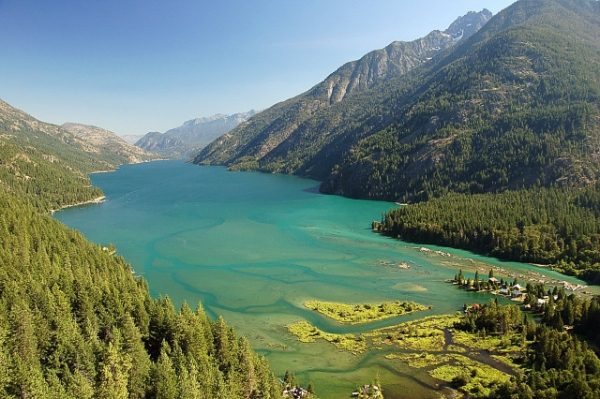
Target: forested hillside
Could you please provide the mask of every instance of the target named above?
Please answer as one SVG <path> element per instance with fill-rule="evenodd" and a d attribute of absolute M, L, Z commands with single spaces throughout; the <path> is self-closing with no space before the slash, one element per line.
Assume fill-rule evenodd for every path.
<path fill-rule="evenodd" d="M 302 96 L 277 105 L 258 115 L 229 135 L 215 142 L 196 157 L 195 162 L 227 164 L 231 169 L 255 169 L 304 175 L 323 180 L 321 191 L 352 197 L 413 202 L 439 196 L 447 192 L 480 193 L 527 187 L 548 187 L 554 185 L 584 185 L 598 178 L 598 95 L 600 91 L 600 15 L 598 2 L 589 0 L 521 0 L 496 15 L 475 34 L 436 54 L 403 74 L 379 81 L 365 90 L 348 95 L 331 106 L 321 107 Z M 312 110 L 309 119 L 297 118 L 293 107 Z"/>
<path fill-rule="evenodd" d="M 600 183 L 583 189 L 541 188 L 482 194 L 462 194 L 452 193 L 428 201 L 401 207 L 385 214 L 381 223 L 373 222 L 374 229 L 392 237 L 412 242 L 425 243 L 461 248 L 509 260 L 548 265 L 564 273 L 578 276 L 589 281 L 600 283 Z"/>
<path fill-rule="evenodd" d="M 130 266 L 120 257 L 113 255 L 113 250 L 88 243 L 80 233 L 73 231 L 16 198 L 0 192 L 0 398 L 189 398 L 212 397 L 219 398 L 280 397 L 281 387 L 271 374 L 268 365 L 253 352 L 245 338 L 239 336 L 221 319 L 211 323 L 200 306 L 193 310 L 186 304 L 177 312 L 168 298 L 152 300 L 144 281 L 133 277 Z"/>
<path fill-rule="evenodd" d="M 54 125 L 42 123 L 4 103 L 0 103 L 0 340 L 0 398 L 277 398 L 281 397 L 282 387 L 271 373 L 268 364 L 254 353 L 246 339 L 238 336 L 222 319 L 210 321 L 199 304 L 184 305 L 177 311 L 168 298 L 151 299 L 145 280 L 133 276 L 131 267 L 114 250 L 89 243 L 81 234 L 68 228 L 47 215 L 48 210 L 94 198 L 102 194 L 100 190 L 93 188 L 87 175 L 90 171 L 113 169 L 120 155 L 98 150 L 93 145 Z"/>
<path fill-rule="evenodd" d="M 96 142 L 84 134 L 77 135 L 61 127 L 42 122 L 0 100 L 0 188 L 29 203 L 41 211 L 58 209 L 64 206 L 91 200 L 103 195 L 97 188 L 93 188 L 87 175 L 92 172 L 112 170 L 119 165 L 131 162 L 130 153 L 119 153 L 120 147 L 110 149 Z M 136 160 L 148 160 L 156 157 L 144 152 Z"/>
<path fill-rule="evenodd" d="M 330 172 L 333 165 L 338 162 L 342 152 L 331 155 L 332 151 L 347 149 L 349 145 L 356 142 L 364 130 L 372 128 L 372 123 L 366 120 L 373 111 L 373 107 L 385 100 L 385 95 L 369 94 L 372 89 L 394 78 L 402 77 L 473 34 L 491 18 L 491 12 L 484 10 L 478 13 L 472 12 L 458 19 L 444 32 L 434 31 L 425 37 L 409 42 L 395 41 L 383 49 L 370 52 L 357 61 L 348 62 L 305 93 L 280 103 L 258 114 L 232 131 L 209 145 L 195 157 L 194 162 L 206 164 L 226 164 L 230 169 L 241 170 L 259 169 L 264 171 L 303 174 L 322 179 Z"/>
<path fill-rule="evenodd" d="M 493 20 L 452 54 L 405 86 L 399 97 L 393 96 L 400 108 L 390 110 L 398 118 L 350 149 L 325 182 L 323 190 L 353 196 L 413 201 L 427 199 L 448 192 L 477 193 L 529 187 L 548 187 L 554 185 L 581 186 L 598 179 L 598 145 L 600 139 L 598 121 L 598 95 L 600 91 L 600 40 L 593 36 L 600 32 L 600 17 L 598 2 L 522 0 L 501 13 L 501 21 L 514 21 L 512 26 L 496 31 L 498 24 Z M 592 10 L 579 9 L 578 4 L 587 4 Z"/>

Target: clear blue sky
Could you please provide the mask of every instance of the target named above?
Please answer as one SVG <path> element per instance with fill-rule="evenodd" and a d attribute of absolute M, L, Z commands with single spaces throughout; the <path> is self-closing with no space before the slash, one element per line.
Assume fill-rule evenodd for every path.
<path fill-rule="evenodd" d="M 154 0 L 0 0 L 0 99 L 43 121 L 53 123 L 75 122 L 100 126 L 121 135 L 169 130 L 190 119 L 221 113 L 229 114 L 268 107 L 311 88 L 344 63 L 359 58 L 369 51 L 384 47 L 395 40 L 409 41 L 423 36 L 435 29 L 445 30 L 458 16 L 485 8 L 496 14 L 516 0 Z"/>

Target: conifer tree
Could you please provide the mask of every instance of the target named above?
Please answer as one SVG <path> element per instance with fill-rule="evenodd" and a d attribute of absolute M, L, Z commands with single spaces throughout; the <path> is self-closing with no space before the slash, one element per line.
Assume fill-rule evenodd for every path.
<path fill-rule="evenodd" d="M 152 370 L 151 375 L 151 381 L 155 399 L 175 399 L 178 394 L 177 384 L 178 380 L 172 361 L 169 355 L 171 350 L 167 342 L 163 341 L 159 357 Z"/>
<path fill-rule="evenodd" d="M 102 399 L 106 398 L 121 399 L 128 399 L 128 394 L 127 386 L 128 378 L 128 373 L 131 367 L 131 360 L 128 355 L 119 353 L 117 346 L 110 342 L 106 350 L 100 371 L 100 376 L 97 397 Z"/>

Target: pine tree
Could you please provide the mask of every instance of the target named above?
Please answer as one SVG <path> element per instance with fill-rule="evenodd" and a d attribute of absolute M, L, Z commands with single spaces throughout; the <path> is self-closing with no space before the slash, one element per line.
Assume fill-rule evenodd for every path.
<path fill-rule="evenodd" d="M 159 357 L 152 370 L 151 375 L 151 384 L 153 388 L 155 399 L 175 399 L 178 394 L 177 384 L 178 380 L 172 361 L 169 355 L 171 350 L 167 342 L 163 341 Z"/>
<path fill-rule="evenodd" d="M 143 344 L 142 337 L 130 314 L 125 314 L 121 329 L 123 337 L 122 351 L 129 355 L 131 362 L 131 367 L 128 378 L 128 391 L 130 399 L 141 399 L 145 397 L 148 389 L 148 385 L 150 378 L 151 360 Z"/>
<path fill-rule="evenodd" d="M 97 397 L 102 399 L 106 398 L 121 399 L 128 399 L 127 385 L 128 381 L 128 373 L 131 367 L 131 360 L 128 355 L 119 352 L 119 348 L 110 342 L 107 347 L 100 370 L 100 380 L 99 380 Z"/>
<path fill-rule="evenodd" d="M 256 394 L 257 386 L 257 379 L 254 362 L 255 354 L 252 352 L 249 341 L 244 337 L 239 337 L 239 357 L 238 361 L 239 365 L 239 373 L 241 374 L 243 386 L 243 396 L 246 398 L 250 398 Z"/>

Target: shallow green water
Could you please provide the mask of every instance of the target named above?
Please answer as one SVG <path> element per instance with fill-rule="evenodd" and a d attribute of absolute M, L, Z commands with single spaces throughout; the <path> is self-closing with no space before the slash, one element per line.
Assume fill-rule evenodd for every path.
<path fill-rule="evenodd" d="M 454 256 L 448 257 L 421 251 L 417 247 L 379 236 L 370 230 L 371 221 L 380 219 L 382 213 L 397 205 L 391 203 L 360 201 L 317 194 L 318 182 L 290 176 L 227 172 L 221 167 L 201 167 L 176 161 L 166 161 L 124 166 L 115 172 L 91 175 L 93 183 L 103 189 L 108 199 L 104 203 L 70 208 L 55 214 L 56 218 L 69 226 L 80 230 L 93 242 L 105 244 L 113 243 L 139 275 L 148 280 L 152 295 L 169 295 L 178 307 L 185 300 L 194 307 L 200 301 L 212 318 L 221 315 L 241 333 L 248 337 L 257 351 L 267 356 L 274 371 L 282 376 L 287 368 L 294 371 L 301 382 L 313 381 L 321 398 L 347 397 L 359 383 L 369 383 L 378 372 L 388 397 L 437 397 L 436 382 L 424 372 L 410 370 L 400 363 L 384 359 L 385 351 L 359 356 L 341 352 L 329 343 L 300 344 L 284 327 L 291 322 L 306 320 L 328 332 L 360 332 L 421 316 L 456 312 L 465 302 L 488 301 L 484 295 L 465 292 L 443 281 L 457 274 L 458 267 L 469 268 L 471 259 L 489 263 L 516 273 L 526 273 L 534 268 L 527 265 L 500 262 L 460 251 L 442 250 Z M 432 311 L 363 326 L 345 327 L 304 309 L 301 303 L 312 299 L 356 303 L 409 300 L 433 306 Z M 411 266 L 407 270 L 394 266 L 404 262 Z M 568 279 L 548 272 L 548 277 Z"/>

